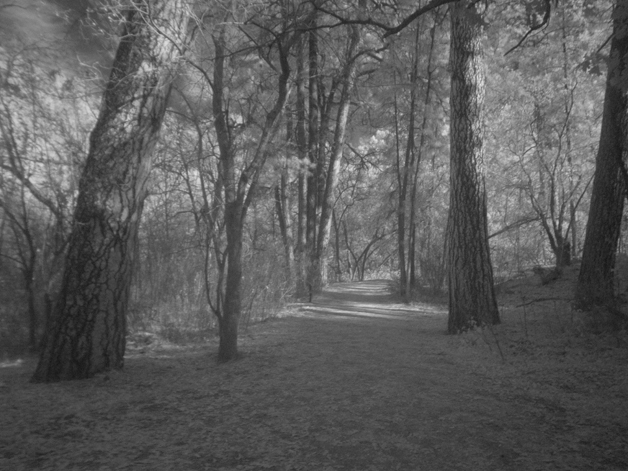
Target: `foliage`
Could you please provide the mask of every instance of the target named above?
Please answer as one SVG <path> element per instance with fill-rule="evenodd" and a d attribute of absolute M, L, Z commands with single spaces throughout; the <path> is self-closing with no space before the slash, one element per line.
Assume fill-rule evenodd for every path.
<path fill-rule="evenodd" d="M 49 65 L 56 53 L 49 50 L 16 42 L 0 49 L 0 188 L 0 213 L 2 220 L 0 227 L 0 278 L 6 289 L 2 289 L 2 321 L 20 327 L 2 345 L 14 344 L 16 349 L 25 344 L 34 350 L 45 325 L 45 318 L 50 300 L 57 288 L 77 185 L 77 174 L 86 152 L 88 130 L 93 121 L 92 108 L 94 104 L 88 93 L 90 87 L 89 76 L 78 77 Z"/>
<path fill-rule="evenodd" d="M 570 242 L 572 257 L 580 257 L 583 235 L 583 230 L 594 163 L 603 97 L 603 81 L 598 68 L 594 71 L 584 66 L 593 49 L 604 43 L 608 30 L 608 3 L 600 2 L 594 7 L 584 2 L 570 1 L 560 3 L 545 35 L 536 36 L 505 57 L 499 55 L 497 45 L 514 42 L 521 33 L 521 26 L 513 29 L 513 35 L 503 34 L 507 29 L 502 25 L 519 21 L 525 13 L 523 7 L 516 7 L 507 18 L 502 10 L 496 12 L 500 38 L 494 33 L 491 39 L 497 42 L 489 65 L 488 108 L 492 119 L 488 120 L 489 195 L 491 232 L 498 233 L 502 228 L 513 227 L 493 239 L 493 249 L 496 254 L 497 273 L 502 277 L 512 275 L 536 264 L 560 263 L 563 242 Z"/>
<path fill-rule="evenodd" d="M 317 92 L 321 113 L 328 113 L 321 142 L 322 168 L 331 155 L 350 28 L 342 19 L 373 20 L 361 29 L 358 72 L 352 92 L 346 134 L 335 192 L 330 246 L 325 258 L 331 280 L 367 279 L 378 276 L 398 279 L 398 205 L 405 149 L 416 157 L 407 174 L 410 182 L 405 210 L 405 257 L 413 262 L 414 290 L 440 292 L 445 285 L 444 242 L 448 208 L 449 102 L 449 31 L 445 7 L 428 12 L 392 37 L 375 24 L 397 25 L 416 9 L 416 2 L 398 2 L 321 2 L 317 15 L 318 61 Z M 224 33 L 225 61 L 223 104 L 237 179 L 249 170 L 264 130 L 266 116 L 277 98 L 279 67 L 278 43 L 308 32 L 312 2 L 298 1 L 271 3 L 213 1 L 195 8 L 195 35 L 170 100 L 170 108 L 157 150 L 140 232 L 129 322 L 134 331 L 202 331 L 201 338 L 217 325 L 211 313 L 224 298 L 226 260 L 225 199 L 218 134 L 212 109 L 215 96 L 216 40 Z M 573 259 L 580 255 L 600 120 L 611 1 L 565 0 L 553 5 L 549 24 L 529 35 L 516 49 L 504 56 L 543 16 L 542 2 L 493 2 L 487 10 L 485 52 L 487 68 L 486 164 L 490 243 L 497 279 L 511 278 L 534 266 L 555 264 L 559 245 L 569 241 Z M 76 175 L 86 152 L 86 137 L 97 113 L 97 79 L 93 63 L 106 67 L 120 20 L 119 1 L 91 2 L 82 11 L 59 8 L 60 18 L 80 25 L 64 46 L 34 47 L 13 39 L 3 42 L 0 59 L 2 85 L 0 104 L 2 174 L 0 240 L 1 305 L 5 339 L 28 334 L 28 291 L 33 292 L 38 319 L 43 320 L 47 296 L 54 294 L 76 193 Z M 298 54 L 307 54 L 307 45 L 290 44 L 287 56 L 290 72 L 288 101 L 250 200 L 250 212 L 243 225 L 243 324 L 268 316 L 296 290 L 274 203 L 274 189 L 284 178 L 291 239 L 298 247 L 299 181 L 320 171 L 301 157 L 297 141 L 297 84 Z M 77 51 L 87 64 L 78 65 L 71 57 Z M 12 170 L 9 151 L 17 156 Z M 15 17 L 13 7 L 2 10 Z M 76 41 L 79 29 L 85 40 Z"/>

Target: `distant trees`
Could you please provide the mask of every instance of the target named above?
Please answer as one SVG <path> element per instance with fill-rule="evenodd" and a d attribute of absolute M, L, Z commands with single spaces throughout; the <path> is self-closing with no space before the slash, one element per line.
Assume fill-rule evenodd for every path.
<path fill-rule="evenodd" d="M 435 74 L 435 60 L 437 17 L 429 18 L 425 17 L 419 19 L 413 29 L 414 43 L 406 55 L 412 58 L 409 67 L 409 96 L 406 123 L 400 123 L 401 107 L 398 102 L 397 89 L 394 93 L 394 111 L 396 142 L 395 160 L 397 183 L 397 235 L 400 295 L 407 300 L 413 289 L 417 287 L 416 241 L 418 229 L 416 223 L 419 187 L 421 180 L 421 161 L 426 149 L 428 135 L 429 111 L 433 93 L 433 78 Z M 403 127 L 407 128 L 405 146 L 400 142 Z M 420 45 L 424 36 L 428 40 L 427 51 L 423 51 Z M 422 56 L 426 61 L 425 69 L 418 69 Z M 403 75 L 398 79 L 403 83 Z M 432 24 L 427 28 L 430 19 Z"/>
<path fill-rule="evenodd" d="M 487 184 L 491 241 L 496 274 L 501 280 L 537 265 L 553 264 L 557 269 L 580 257 L 583 239 L 582 225 L 586 220 L 594 165 L 593 156 L 598 138 L 602 99 L 601 62 L 598 53 L 592 52 L 592 44 L 602 45 L 608 36 L 607 23 L 608 2 L 561 2 L 552 6 L 550 25 L 527 38 L 520 46 L 505 56 L 497 41 L 488 55 L 487 94 L 487 108 L 491 119 L 487 119 Z M 526 33 L 526 28 L 541 21 L 545 12 L 529 4 L 511 4 L 502 8 L 489 9 L 494 27 L 491 36 L 498 30 L 504 44 L 516 44 Z"/>
<path fill-rule="evenodd" d="M 333 259 L 330 263 L 335 281 L 350 280 L 364 280 L 367 275 L 387 270 L 394 258 L 394 244 L 390 243 L 394 236 L 393 208 L 386 190 L 389 177 L 382 168 L 386 164 L 387 156 L 381 155 L 381 146 L 385 146 L 385 140 L 374 138 L 361 143 L 357 148 L 351 147 L 341 166 L 332 220 L 333 236 Z"/>
<path fill-rule="evenodd" d="M 120 42 L 102 103 L 99 118 L 90 137 L 90 148 L 79 184 L 79 192 L 61 287 L 49 322 L 39 363 L 32 381 L 43 382 L 87 378 L 108 368 L 122 368 L 124 360 L 127 310 L 131 283 L 135 241 L 139 225 L 153 150 L 156 144 L 186 33 L 187 13 L 182 1 L 155 1 L 133 4 L 126 13 Z"/>
<path fill-rule="evenodd" d="M 328 32 L 321 20 L 322 14 L 313 3 L 312 17 L 309 21 L 307 41 L 299 47 L 297 54 L 295 142 L 298 154 L 307 171 L 299 180 L 296 253 L 299 295 L 317 292 L 327 283 L 328 269 L 327 258 L 330 241 L 336 189 L 339 171 L 343 157 L 347 132 L 349 126 L 353 95 L 359 69 L 369 48 L 365 46 L 360 28 L 355 25 L 346 25 Z M 322 39 L 334 46 L 336 50 L 322 49 Z M 362 15 L 362 5 L 348 10 Z"/>

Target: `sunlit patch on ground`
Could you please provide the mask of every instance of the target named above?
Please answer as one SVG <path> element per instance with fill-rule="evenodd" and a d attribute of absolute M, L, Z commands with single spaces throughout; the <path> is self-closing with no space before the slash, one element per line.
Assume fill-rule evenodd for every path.
<path fill-rule="evenodd" d="M 24 362 L 24 360 L 20 359 L 15 359 L 17 360 L 12 360 L 0 361 L 0 368 L 4 368 L 17 367 L 21 366 Z"/>

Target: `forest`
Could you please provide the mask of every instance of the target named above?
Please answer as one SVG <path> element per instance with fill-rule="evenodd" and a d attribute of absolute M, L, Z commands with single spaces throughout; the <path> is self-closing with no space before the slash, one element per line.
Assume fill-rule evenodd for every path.
<path fill-rule="evenodd" d="M 623 105 L 623 2 L 565 1 L 497 2 L 493 5 L 435 0 L 428 2 L 295 2 L 125 3 L 105 2 L 51 3 L 39 19 L 19 4 L 3 5 L 2 88 L 0 116 L 2 182 L 0 230 L 3 352 L 39 351 L 46 331 L 48 363 L 81 356 L 79 372 L 49 365 L 40 378 L 86 377 L 122 363 L 126 332 L 148 332 L 180 339 L 220 334 L 219 358 L 224 361 L 237 357 L 238 325 L 274 316 L 289 300 L 310 298 L 328 283 L 379 278 L 394 279 L 397 293 L 408 302 L 420 295 L 449 293 L 449 333 L 500 322 L 493 285 L 536 269 L 549 278 L 583 258 L 578 288 L 580 307 L 602 306 L 617 321 L 625 320 L 613 275 L 616 253 L 626 245 L 622 219 L 625 169 L 621 155 Z M 45 25 L 38 37 L 23 26 L 29 22 Z M 78 351 L 69 337 L 86 341 Z"/>
<path fill-rule="evenodd" d="M 617 107 L 623 103 L 621 41 L 610 39 L 612 2 L 500 2 L 485 9 L 475 2 L 382 3 L 286 2 L 214 2 L 211 7 L 179 3 L 140 2 L 136 7 L 102 2 L 58 9 L 56 28 L 74 32 L 44 44 L 16 31 L 3 42 L 1 246 L 3 344 L 38 351 L 44 330 L 68 328 L 84 338 L 105 329 L 102 369 L 122 360 L 126 328 L 182 337 L 220 331 L 220 359 L 236 357 L 238 325 L 272 316 L 287 300 L 310 297 L 331 281 L 394 278 L 400 296 L 408 301 L 422 293 L 449 291 L 449 332 L 463 331 L 476 324 L 499 322 L 493 285 L 535 268 L 552 267 L 547 277 L 582 258 L 594 184 L 616 193 L 609 221 L 596 223 L 602 235 L 591 232 L 589 245 L 608 245 L 606 253 L 592 256 L 589 285 L 597 304 L 614 304 L 613 256 L 623 245 L 621 218 L 625 169 L 618 158 L 605 181 L 593 182 L 598 145 L 622 146 L 621 135 L 600 141 L 606 88 L 617 87 Z M 616 5 L 615 28 L 622 29 L 622 5 Z M 65 355 L 94 355 L 93 346 Z M 619 63 L 610 68 L 614 45 Z M 57 373 L 90 376 L 94 371 Z M 20 7 L 6 4 L 3 13 Z"/>
<path fill-rule="evenodd" d="M 0 398 L 0 413 L 10 425 L 0 436 L 0 466 L 9 469 L 570 469 L 627 469 L 628 307 L 628 232 L 623 215 L 628 186 L 625 149 L 628 139 L 628 0 L 204 0 L 0 0 Z"/>

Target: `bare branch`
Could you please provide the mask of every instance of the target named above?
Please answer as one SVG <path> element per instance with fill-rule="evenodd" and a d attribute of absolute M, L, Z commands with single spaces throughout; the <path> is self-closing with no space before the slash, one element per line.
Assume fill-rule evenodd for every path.
<path fill-rule="evenodd" d="M 544 16 L 542 22 L 537 25 L 531 26 L 527 33 L 523 36 L 517 44 L 507 51 L 504 55 L 505 56 L 509 54 L 516 49 L 522 45 L 522 44 L 533 32 L 543 28 L 548 25 L 551 15 L 551 0 L 545 0 L 545 11 Z"/>
<path fill-rule="evenodd" d="M 315 6 L 318 10 L 338 20 L 338 24 L 332 26 L 355 24 L 360 25 L 369 25 L 384 30 L 383 39 L 400 32 L 411 24 L 415 20 L 419 17 L 428 12 L 446 4 L 459 2 L 461 0 L 433 0 L 426 5 L 415 10 L 412 14 L 407 17 L 398 25 L 393 27 L 370 18 L 360 19 L 352 19 L 346 18 L 336 13 L 323 8 L 320 6 Z"/>
<path fill-rule="evenodd" d="M 426 5 L 418 9 L 413 13 L 405 19 L 397 26 L 389 29 L 384 33 L 383 37 L 385 38 L 398 33 L 404 29 L 412 23 L 416 19 L 422 15 L 443 5 L 460 1 L 461 0 L 433 0 Z"/>
<path fill-rule="evenodd" d="M 520 219 L 512 223 L 505 226 L 501 229 L 494 233 L 489 235 L 488 239 L 492 238 L 516 228 L 538 221 L 542 218 L 538 216 L 535 217 L 529 216 Z"/>

